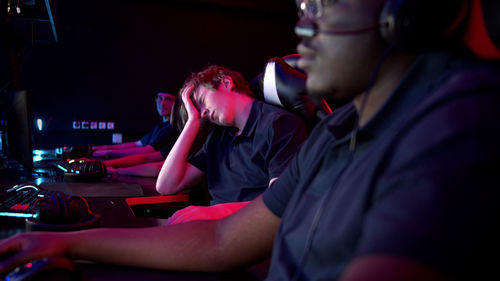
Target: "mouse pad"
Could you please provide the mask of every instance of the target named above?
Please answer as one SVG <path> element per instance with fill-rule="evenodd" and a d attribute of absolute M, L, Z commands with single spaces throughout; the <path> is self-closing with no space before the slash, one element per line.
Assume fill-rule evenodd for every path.
<path fill-rule="evenodd" d="M 85 197 L 120 197 L 143 196 L 144 194 L 143 190 L 140 184 L 125 183 L 121 182 L 96 182 L 92 183 L 72 182 L 57 182 L 55 183 L 44 183 L 40 185 L 43 189 L 49 190 L 60 191 L 68 195 L 79 195 Z"/>

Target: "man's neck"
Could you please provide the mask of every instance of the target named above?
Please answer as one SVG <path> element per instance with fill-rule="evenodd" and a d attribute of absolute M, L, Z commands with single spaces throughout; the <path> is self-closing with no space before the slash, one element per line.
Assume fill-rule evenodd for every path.
<path fill-rule="evenodd" d="M 238 127 L 238 132 L 235 134 L 237 135 L 241 134 L 248 120 L 251 110 L 254 99 L 254 98 L 251 97 L 243 94 L 235 94 L 238 96 L 237 101 L 237 111 L 235 117 L 234 124 L 237 129 Z"/>
<path fill-rule="evenodd" d="M 360 127 L 366 124 L 378 111 L 390 96 L 399 84 L 405 75 L 415 58 L 416 56 L 397 53 L 395 53 L 386 58 L 377 76 L 376 81 L 372 88 L 354 98 L 354 102 L 360 118 L 358 122 Z M 366 100 L 364 106 L 362 106 L 363 100 L 366 96 Z"/>

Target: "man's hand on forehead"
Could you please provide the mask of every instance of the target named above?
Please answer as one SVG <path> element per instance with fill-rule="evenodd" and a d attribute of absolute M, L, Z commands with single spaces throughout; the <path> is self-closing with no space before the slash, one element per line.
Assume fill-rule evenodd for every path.
<path fill-rule="evenodd" d="M 188 98 L 193 94 L 195 93 L 190 93 L 193 91 L 194 87 L 193 85 L 187 85 L 187 86 L 183 88 L 181 93 L 181 97 L 185 102 L 185 98 Z"/>
<path fill-rule="evenodd" d="M 192 92 L 194 91 L 194 87 L 193 85 L 189 85 L 182 90 L 181 95 L 182 100 L 185 108 L 188 115 L 188 119 L 200 119 L 200 113 L 199 111 L 193 103 Z"/>

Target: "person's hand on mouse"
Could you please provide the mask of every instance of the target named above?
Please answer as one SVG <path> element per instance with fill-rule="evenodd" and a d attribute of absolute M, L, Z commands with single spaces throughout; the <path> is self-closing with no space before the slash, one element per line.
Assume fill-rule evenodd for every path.
<path fill-rule="evenodd" d="M 5 240 L 0 240 L 0 274 L 4 274 L 12 270 L 16 267 L 38 258 L 54 256 L 66 256 L 68 249 L 66 235 L 61 233 L 35 232 L 31 232 L 29 233 L 22 233 Z"/>

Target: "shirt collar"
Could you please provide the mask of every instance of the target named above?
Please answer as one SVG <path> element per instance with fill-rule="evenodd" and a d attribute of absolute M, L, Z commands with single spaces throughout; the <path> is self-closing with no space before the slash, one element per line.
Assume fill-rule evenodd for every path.
<path fill-rule="evenodd" d="M 263 105 L 263 103 L 255 99 L 252 103 L 251 109 L 246 123 L 241 133 L 238 137 L 247 137 L 252 136 L 256 128 L 257 122 L 261 114 L 261 109 Z M 233 135 L 237 132 L 237 128 L 236 127 L 234 131 L 232 131 Z"/>

